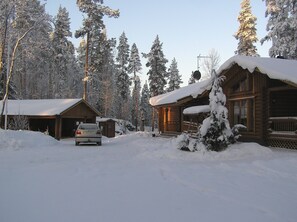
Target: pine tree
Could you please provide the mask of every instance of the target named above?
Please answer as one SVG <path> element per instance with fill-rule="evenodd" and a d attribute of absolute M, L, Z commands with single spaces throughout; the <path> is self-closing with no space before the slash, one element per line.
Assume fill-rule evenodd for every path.
<path fill-rule="evenodd" d="M 297 4 L 296 0 L 265 0 L 267 9 L 265 14 L 268 18 L 267 29 L 268 33 L 261 41 L 262 45 L 265 41 L 272 41 L 272 46 L 269 50 L 269 56 L 274 57 L 281 56 L 290 59 L 297 59 L 297 15 L 296 4 Z"/>
<path fill-rule="evenodd" d="M 136 75 L 134 82 L 134 86 L 132 92 L 132 101 L 131 114 L 131 118 L 132 122 L 135 126 L 136 127 L 136 131 L 138 130 L 139 118 L 139 114 L 140 99 L 141 83 L 140 79 L 138 75 Z"/>
<path fill-rule="evenodd" d="M 148 54 L 143 54 L 144 57 L 148 59 L 148 61 L 145 66 L 150 68 L 147 74 L 149 77 L 148 76 L 149 84 L 149 88 L 151 96 L 156 96 L 164 93 L 165 91 L 164 89 L 167 83 L 166 79 L 168 76 L 167 71 L 166 64 L 168 61 L 165 57 L 162 49 L 162 45 L 163 45 L 160 41 L 158 35 L 154 41 L 150 51 Z M 154 131 L 155 127 L 155 112 L 153 109 L 152 114 L 152 131 Z"/>
<path fill-rule="evenodd" d="M 141 63 L 138 49 L 135 43 L 134 43 L 131 48 L 130 56 L 129 58 L 128 73 L 133 74 L 133 79 L 134 85 L 132 95 L 133 106 L 132 113 L 132 120 L 136 127 L 136 132 L 138 129 L 138 119 L 139 115 L 138 110 L 139 110 L 140 90 L 140 79 L 137 75 L 141 70 L 142 69 L 142 65 Z"/>
<path fill-rule="evenodd" d="M 106 34 L 103 32 L 105 28 L 103 17 L 105 16 L 118 18 L 119 14 L 119 10 L 114 10 L 108 7 L 103 5 L 103 1 L 93 0 L 77 0 L 77 5 L 80 11 L 87 15 L 83 20 L 83 27 L 75 32 L 75 37 L 77 38 L 86 36 L 86 43 L 85 48 L 88 53 L 85 53 L 86 62 L 85 63 L 84 94 L 85 99 L 89 99 L 87 98 L 90 97 L 90 101 L 94 106 L 98 107 L 101 102 L 99 97 L 96 91 L 99 90 L 101 78 L 100 75 L 102 69 L 101 65 L 102 53 L 100 44 L 102 43 L 102 40 L 106 39 Z M 87 83 L 91 84 L 87 87 Z"/>
<path fill-rule="evenodd" d="M 225 106 L 226 102 L 226 97 L 222 89 L 221 85 L 225 78 L 224 76 L 218 76 L 213 69 L 212 79 L 213 78 L 212 88 L 210 94 L 209 93 L 210 116 L 204 120 L 202 125 L 200 129 L 201 139 L 202 143 L 205 145 L 208 150 L 217 151 L 221 151 L 227 148 L 230 143 L 234 141 L 234 136 L 231 129 L 230 130 L 230 125 L 228 119 L 228 111 Z"/>
<path fill-rule="evenodd" d="M 124 32 L 123 32 L 119 38 L 119 44 L 117 48 L 118 52 L 116 59 L 118 66 L 117 86 L 118 92 L 124 101 L 126 101 L 130 92 L 129 91 L 129 87 L 131 83 L 128 74 L 129 54 L 129 47 L 128 40 Z"/>
<path fill-rule="evenodd" d="M 73 44 L 68 39 L 68 37 L 72 37 L 72 33 L 70 31 L 70 20 L 68 11 L 60 6 L 58 13 L 55 19 L 54 26 L 54 31 L 52 35 L 52 40 L 54 64 L 53 80 L 54 86 L 54 98 L 64 98 L 71 94 L 68 86 L 70 85 L 70 79 L 74 77 L 72 77 L 74 71 L 77 71 L 72 67 L 76 65 L 75 61 L 74 48 Z"/>
<path fill-rule="evenodd" d="M 155 96 L 159 95 L 164 93 L 166 91 L 164 89 L 167 83 L 166 79 L 168 75 L 166 71 L 166 64 L 168 61 L 164 56 L 164 54 L 162 48 L 163 43 L 161 43 L 158 36 L 157 36 L 153 43 L 153 44 L 149 53 L 147 54 L 143 54 L 144 57 L 148 59 L 146 66 L 150 68 L 147 74 L 148 75 L 149 85 L 150 92 L 152 97 Z"/>
<path fill-rule="evenodd" d="M 176 59 L 174 58 L 172 61 L 172 62 L 169 69 L 168 70 L 169 81 L 168 84 L 169 85 L 167 91 L 170 92 L 180 88 L 180 84 L 183 83 L 181 79 L 181 75 L 179 75 L 179 72 Z"/>
<path fill-rule="evenodd" d="M 237 40 L 239 40 L 237 49 L 234 53 L 240 55 L 253 56 L 257 56 L 257 50 L 255 45 L 254 44 L 258 41 L 256 31 L 256 22 L 257 18 L 253 15 L 251 9 L 250 0 L 243 0 L 241 4 L 241 9 L 240 13 L 238 17 L 238 21 L 240 24 L 239 28 L 237 32 L 234 36 Z"/>

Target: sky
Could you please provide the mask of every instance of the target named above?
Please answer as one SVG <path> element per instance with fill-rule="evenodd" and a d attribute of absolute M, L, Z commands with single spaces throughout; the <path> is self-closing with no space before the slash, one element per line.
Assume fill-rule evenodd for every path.
<path fill-rule="evenodd" d="M 166 59 L 168 59 L 167 67 L 168 69 L 174 57 L 176 58 L 180 75 L 182 75 L 183 85 L 187 85 L 192 71 L 197 70 L 198 56 L 207 56 L 212 49 L 216 50 L 220 56 L 221 60 L 221 64 L 234 55 L 238 42 L 233 36 L 239 28 L 239 23 L 237 20 L 241 7 L 240 8 L 241 0 L 230 0 L 226 1 L 212 0 L 205 1 L 197 0 L 186 0 L 182 1 L 164 0 L 153 0 L 147 1 L 131 0 L 127 1 L 105 0 L 104 5 L 120 10 L 120 18 L 104 18 L 107 31 L 108 38 L 115 38 L 118 40 L 120 35 L 125 32 L 130 48 L 134 42 L 138 48 L 140 53 L 148 53 L 157 35 L 163 44 L 163 51 Z M 82 24 L 82 14 L 77 10 L 76 1 L 56 0 L 46 0 L 46 11 L 53 16 L 57 14 L 59 6 L 66 7 L 69 12 L 71 21 L 71 31 L 74 33 Z M 252 12 L 257 18 L 257 33 L 259 41 L 267 34 L 266 30 L 267 18 L 265 18 L 265 2 L 258 0 L 251 0 Z M 268 57 L 268 51 L 272 42 L 266 42 L 262 45 L 257 43 L 258 54 L 263 57 Z M 146 59 L 142 59 L 142 63 L 143 69 L 140 75 L 143 82 L 147 77 L 147 73 L 148 69 L 145 67 Z M 79 40 L 73 38 L 73 43 L 78 47 Z M 203 57 L 199 62 L 200 68 L 205 59 Z M 203 74 L 201 67 L 200 70 Z"/>

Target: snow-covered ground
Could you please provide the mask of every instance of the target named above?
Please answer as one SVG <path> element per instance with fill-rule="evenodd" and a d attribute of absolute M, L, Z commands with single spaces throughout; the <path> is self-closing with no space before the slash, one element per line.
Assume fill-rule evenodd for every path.
<path fill-rule="evenodd" d="M 209 222 L 214 221 L 245 222 L 296 222 L 297 216 L 297 152 L 286 150 L 271 150 L 253 143 L 236 145 L 221 153 L 191 153 L 175 149 L 175 140 L 155 137 L 151 137 L 149 133 L 135 133 L 110 139 L 104 137 L 102 146 L 74 146 L 74 140 L 65 140 L 58 142 L 51 138 L 40 133 L 5 131 L 0 130 L 0 222 L 115 222 L 179 222 L 183 221 L 192 222 Z"/>

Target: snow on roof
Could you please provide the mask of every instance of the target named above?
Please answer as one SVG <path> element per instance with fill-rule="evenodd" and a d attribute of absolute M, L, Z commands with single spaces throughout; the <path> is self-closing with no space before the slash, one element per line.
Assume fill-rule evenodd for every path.
<path fill-rule="evenodd" d="M 197 106 L 189 107 L 183 110 L 183 114 L 186 115 L 193 115 L 197 114 L 202 113 L 210 112 L 210 106 L 208 105 L 199 105 L 201 106 Z"/>
<path fill-rule="evenodd" d="M 230 58 L 225 63 L 221 65 L 217 73 L 221 74 L 222 71 L 229 69 L 232 65 L 237 64 L 244 69 L 248 69 L 252 73 L 257 68 L 261 73 L 266 74 L 269 78 L 292 82 L 292 83 L 297 84 L 297 61 L 295 60 L 282 59 L 262 57 L 241 56 L 237 55 Z"/>
<path fill-rule="evenodd" d="M 35 100 L 8 100 L 8 115 L 20 115 L 41 116 L 49 116 L 58 115 L 69 108 L 77 103 L 83 99 L 37 99 Z M 1 110 L 2 110 L 3 102 L 1 100 L 0 105 Z"/>
<path fill-rule="evenodd" d="M 269 78 L 274 79 L 285 81 L 294 85 L 297 85 L 297 60 L 279 59 L 275 58 L 261 57 L 241 56 L 237 55 L 230 58 L 218 69 L 217 73 L 220 74 L 225 70 L 228 69 L 236 63 L 244 69 L 248 69 L 252 73 L 257 68 L 261 73 L 266 74 Z M 189 96 L 195 98 L 206 90 L 209 90 L 211 86 L 210 83 L 210 79 L 203 81 L 199 82 L 183 87 L 174 91 L 157 96 L 150 98 L 150 104 L 153 106 L 175 103 L 180 100 Z"/>
<path fill-rule="evenodd" d="M 203 81 L 188 85 L 189 86 L 182 87 L 176 90 L 160 95 L 150 98 L 149 103 L 153 106 L 175 103 L 180 100 L 189 96 L 192 96 L 194 99 L 205 91 L 210 89 L 211 87 L 211 83 L 210 79 Z"/>
<path fill-rule="evenodd" d="M 96 122 L 104 122 L 111 121 L 115 121 L 115 120 L 111 118 L 97 117 L 96 118 Z"/>

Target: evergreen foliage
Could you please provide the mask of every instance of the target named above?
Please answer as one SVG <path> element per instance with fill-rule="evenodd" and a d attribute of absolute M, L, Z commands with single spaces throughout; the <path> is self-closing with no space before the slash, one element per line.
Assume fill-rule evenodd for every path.
<path fill-rule="evenodd" d="M 153 44 L 149 53 L 147 54 L 143 54 L 144 57 L 148 60 L 145 66 L 149 68 L 148 74 L 147 72 L 149 83 L 149 87 L 152 98 L 153 97 L 164 93 L 165 91 L 164 89 L 167 83 L 166 79 L 168 76 L 166 69 L 166 64 L 168 61 L 165 57 L 162 48 L 163 43 L 161 43 L 158 36 L 157 36 L 153 43 Z"/>
<path fill-rule="evenodd" d="M 209 95 L 210 116 L 204 120 L 202 125 L 200 129 L 201 142 L 206 146 L 206 149 L 214 151 L 221 151 L 227 148 L 228 145 L 234 140 L 234 136 L 228 120 L 228 111 L 225 105 L 226 101 L 226 97 L 222 89 L 221 85 L 225 78 L 224 76 L 218 76 L 214 70 L 212 76 L 213 79 L 212 88 Z"/>
<path fill-rule="evenodd" d="M 68 86 L 72 86 L 71 78 L 73 79 L 72 75 L 76 72 L 75 68 L 77 64 L 76 62 L 75 53 L 74 47 L 71 41 L 68 40 L 68 38 L 73 36 L 70 30 L 70 20 L 68 11 L 60 6 L 58 13 L 55 19 L 54 26 L 54 31 L 52 35 L 53 59 L 53 76 L 50 76 L 53 85 L 50 86 L 53 93 L 50 97 L 58 98 L 62 98 L 69 97 L 71 93 Z"/>
<path fill-rule="evenodd" d="M 181 75 L 179 75 L 179 72 L 176 59 L 174 58 L 172 61 L 172 62 L 169 69 L 168 70 L 169 81 L 168 82 L 168 87 L 167 91 L 170 92 L 180 88 L 180 84 L 182 84 L 183 83 L 181 79 Z"/>
<path fill-rule="evenodd" d="M 240 24 L 239 28 L 234 37 L 239 41 L 238 44 L 237 51 L 236 49 L 235 54 L 241 55 L 252 56 L 257 56 L 257 49 L 255 45 L 254 44 L 258 41 L 256 31 L 256 22 L 257 18 L 253 15 L 251 9 L 250 0 L 243 0 L 241 4 L 241 9 L 240 13 L 238 17 L 238 21 Z"/>
<path fill-rule="evenodd" d="M 128 73 L 129 55 L 129 47 L 128 40 L 124 32 L 120 36 L 119 40 L 119 44 L 117 48 L 118 52 L 116 59 L 117 63 L 118 70 L 116 82 L 117 86 L 117 90 L 121 97 L 124 101 L 127 101 L 129 93 L 130 93 L 129 87 L 131 83 L 130 80 Z"/>
<path fill-rule="evenodd" d="M 143 86 L 141 94 L 140 107 L 142 118 L 144 119 L 146 127 L 150 125 L 151 115 L 152 109 L 149 103 L 150 95 L 147 80 Z"/>
<path fill-rule="evenodd" d="M 268 22 L 266 28 L 268 33 L 261 41 L 262 45 L 264 41 L 271 41 L 272 45 L 268 52 L 271 57 L 276 57 L 281 56 L 285 58 L 292 59 L 297 59 L 297 15 L 296 4 L 297 4 L 296 0 L 265 0 L 267 9 L 265 14 L 268 18 Z"/>
<path fill-rule="evenodd" d="M 129 60 L 128 69 L 128 73 L 133 74 L 133 79 L 134 85 L 132 93 L 132 124 L 133 122 L 136 127 L 136 130 L 138 130 L 139 110 L 140 95 L 141 85 L 140 79 L 138 75 L 136 74 L 140 72 L 142 68 L 142 64 L 141 63 L 138 49 L 135 43 L 134 43 L 131 48 Z"/>

